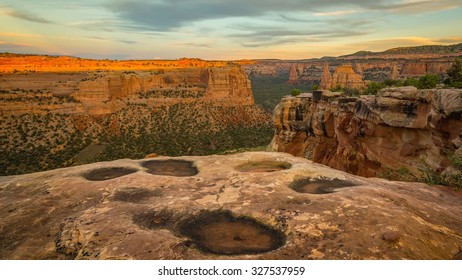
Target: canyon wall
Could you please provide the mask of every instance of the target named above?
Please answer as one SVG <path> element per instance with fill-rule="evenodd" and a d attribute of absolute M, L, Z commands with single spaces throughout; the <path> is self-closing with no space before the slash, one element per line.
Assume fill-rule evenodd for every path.
<path fill-rule="evenodd" d="M 19 115 L 32 112 L 76 114 L 107 115 L 126 107 L 127 102 L 146 104 L 152 107 L 182 103 L 188 103 L 199 100 L 217 103 L 223 106 L 253 106 L 254 102 L 250 82 L 245 72 L 238 65 L 233 66 L 213 67 L 204 68 L 196 67 L 177 69 L 165 69 L 154 71 L 100 71 L 67 73 L 63 72 L 33 72 L 4 74 L 0 76 L 0 104 L 0 115 Z"/>
<path fill-rule="evenodd" d="M 300 83 L 319 84 L 323 84 L 322 80 L 327 74 L 335 75 L 335 72 L 345 73 L 350 72 L 352 78 L 351 83 L 356 84 L 357 79 L 373 81 L 383 81 L 386 79 L 403 79 L 422 76 L 428 74 L 433 74 L 444 75 L 453 63 L 453 59 L 426 61 L 406 61 L 408 60 L 386 60 L 366 61 L 362 60 L 358 61 L 352 60 L 335 60 L 327 62 L 294 63 L 290 68 L 289 83 L 296 84 Z M 348 83 L 340 80 L 338 85 L 344 86 Z M 350 69 L 344 69 L 350 65 L 353 67 L 354 76 Z M 324 87 L 324 89 L 329 89 L 329 87 Z M 326 72 L 326 64 L 328 68 Z"/>
<path fill-rule="evenodd" d="M 274 110 L 273 121 L 276 131 L 270 146 L 273 151 L 286 152 L 354 174 L 370 177 L 379 175 L 390 170 L 404 170 L 417 178 L 422 176 L 422 167 L 438 173 L 456 172 L 450 160 L 451 155 L 462 157 L 462 90 L 445 89 L 418 90 L 413 87 L 403 87 L 401 88 L 387 88 L 380 91 L 377 96 L 346 97 L 341 94 L 327 91 L 317 91 L 313 93 L 304 93 L 297 97 L 285 96 Z"/>

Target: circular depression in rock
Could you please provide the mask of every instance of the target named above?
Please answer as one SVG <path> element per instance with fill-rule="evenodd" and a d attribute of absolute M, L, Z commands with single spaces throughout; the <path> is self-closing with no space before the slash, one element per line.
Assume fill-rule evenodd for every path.
<path fill-rule="evenodd" d="M 143 228 L 149 229 L 151 230 L 166 229 L 172 230 L 175 223 L 175 220 L 172 213 L 165 210 L 158 211 L 160 212 L 152 211 L 148 211 L 137 214 L 133 216 L 133 222 L 139 226 Z"/>
<path fill-rule="evenodd" d="M 190 238 L 203 251 L 215 254 L 226 255 L 249 254 L 258 254 L 274 250 L 282 246 L 285 242 L 285 236 L 279 231 L 247 217 L 235 217 L 229 212 L 205 212 L 197 216 L 182 223 L 179 228 L 181 234 Z"/>
<path fill-rule="evenodd" d="M 138 171 L 137 169 L 124 167 L 108 167 L 106 168 L 101 168 L 93 170 L 87 172 L 82 175 L 85 179 L 93 181 L 101 181 L 108 180 L 134 173 Z"/>
<path fill-rule="evenodd" d="M 137 203 L 148 199 L 152 197 L 157 197 L 161 195 L 161 190 L 159 189 L 150 190 L 150 189 L 141 188 L 129 187 L 130 188 L 126 188 L 116 191 L 111 199 L 117 201 L 126 202 Z"/>
<path fill-rule="evenodd" d="M 147 172 L 151 174 L 158 175 L 177 176 L 181 177 L 186 176 L 193 176 L 197 174 L 198 170 L 191 161 L 177 160 L 173 160 L 156 160 L 146 161 L 142 163 L 142 166 L 148 169 Z"/>
<path fill-rule="evenodd" d="M 235 168 L 237 171 L 246 172 L 272 172 L 289 169 L 291 168 L 291 164 L 290 164 L 286 162 L 276 161 L 267 160 L 265 161 L 254 161 L 245 163 L 240 165 Z"/>
<path fill-rule="evenodd" d="M 295 191 L 300 193 L 321 194 L 327 194 L 335 192 L 337 189 L 357 186 L 357 184 L 347 180 L 342 180 L 335 178 L 334 179 L 330 178 L 321 177 L 319 178 L 304 178 L 296 180 L 291 183 L 289 187 Z"/>

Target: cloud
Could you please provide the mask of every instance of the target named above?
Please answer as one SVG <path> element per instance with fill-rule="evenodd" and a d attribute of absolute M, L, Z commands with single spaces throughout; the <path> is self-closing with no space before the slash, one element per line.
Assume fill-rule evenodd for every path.
<path fill-rule="evenodd" d="M 176 42 L 178 43 L 174 43 L 173 46 L 184 47 L 189 47 L 208 48 L 212 48 L 214 44 L 213 42 L 205 42 L 201 43 L 195 42 Z"/>
<path fill-rule="evenodd" d="M 237 0 L 231 1 L 209 0 L 160 0 L 154 1 L 128 0 L 118 0 L 106 5 L 106 8 L 122 19 L 132 23 L 138 26 L 158 31 L 170 31 L 177 28 L 193 24 L 205 20 L 231 18 L 260 18 L 274 13 L 278 14 L 287 21 L 303 21 L 303 20 L 285 15 L 289 13 L 310 13 L 316 16 L 343 16 L 362 11 L 366 12 L 377 11 L 382 11 L 394 13 L 418 13 L 431 12 L 461 7 L 462 1 L 458 0 L 422 0 L 418 1 L 400 0 L 355 0 L 351 1 L 335 0 L 265 0 L 263 4 L 261 0 Z"/>
<path fill-rule="evenodd" d="M 243 47 L 259 47 L 286 44 L 307 43 L 326 41 L 333 39 L 352 37 L 370 34 L 373 30 L 372 21 L 360 19 L 335 19 L 314 22 L 308 25 L 298 26 L 284 26 L 280 27 L 276 26 L 252 26 L 238 25 L 233 27 L 237 32 L 227 35 L 232 39 L 239 42 Z"/>
<path fill-rule="evenodd" d="M 29 53 L 38 54 L 47 54 L 46 52 L 29 44 L 21 43 L 16 43 L 4 42 L 0 41 L 0 52 L 20 53 L 23 54 Z"/>
<path fill-rule="evenodd" d="M 11 11 L 7 11 L 6 14 L 12 17 L 18 18 L 24 20 L 33 22 L 38 23 L 49 24 L 53 24 L 54 22 L 43 18 L 27 11 L 21 10 L 23 11 L 17 10 L 9 10 Z"/>
<path fill-rule="evenodd" d="M 32 38 L 38 38 L 43 37 L 42 35 L 34 34 L 21 33 L 9 32 L 2 32 L 1 34 L 0 32 L 0 37 L 15 37 Z"/>
<path fill-rule="evenodd" d="M 345 11 L 341 11 L 323 12 L 319 12 L 313 14 L 316 16 L 338 16 L 351 14 L 359 12 L 359 10 L 343 10 Z"/>
<path fill-rule="evenodd" d="M 443 10 L 447 10 L 457 8 L 462 6 L 462 1 L 458 0 L 402 0 L 400 1 L 394 1 L 397 3 L 387 4 L 383 4 L 377 3 L 376 5 L 372 5 L 371 7 L 379 10 L 383 10 L 392 12 L 397 13 L 416 14 L 434 12 Z"/>

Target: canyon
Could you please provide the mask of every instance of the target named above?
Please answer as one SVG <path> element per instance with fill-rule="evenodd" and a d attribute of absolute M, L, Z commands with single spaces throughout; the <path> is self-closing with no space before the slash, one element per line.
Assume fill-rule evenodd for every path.
<path fill-rule="evenodd" d="M 141 158 L 152 153 L 167 155 L 204 154 L 216 153 L 246 147 L 266 145 L 270 139 L 272 131 L 269 115 L 255 105 L 249 79 L 239 65 L 226 62 L 208 62 L 196 59 L 182 59 L 174 61 L 99 61 L 62 57 L 3 55 L 0 59 L 4 71 L 0 75 L 0 144 L 4 155 L 0 161 L 0 175 L 13 174 L 43 170 L 83 163 L 127 157 Z"/>
<path fill-rule="evenodd" d="M 362 52 L 342 57 L 297 61 L 268 60 L 208 61 L 197 59 L 116 61 L 46 56 L 4 54 L 0 55 L 0 193 L 0 259 L 158 260 L 195 259 L 297 259 L 301 260 L 332 259 L 462 259 L 462 207 L 461 198 L 462 158 L 462 89 L 442 88 L 423 90 L 414 87 L 384 88 L 375 96 L 348 96 L 340 92 L 320 90 L 288 97 L 290 87 L 319 84 L 324 89 L 340 86 L 360 89 L 370 81 L 413 77 L 430 73 L 442 74 L 461 55 L 460 44 L 447 47 L 399 48 L 380 53 Z M 269 112 L 271 98 L 278 103 L 271 118 Z M 266 148 L 266 152 L 240 152 L 260 146 Z M 440 177 L 455 188 L 440 185 Z"/>

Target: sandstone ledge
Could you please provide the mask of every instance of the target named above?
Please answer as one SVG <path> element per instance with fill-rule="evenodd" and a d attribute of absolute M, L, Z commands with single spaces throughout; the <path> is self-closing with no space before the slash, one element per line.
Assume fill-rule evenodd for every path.
<path fill-rule="evenodd" d="M 415 183 L 392 182 L 375 178 L 363 178 L 329 168 L 305 159 L 281 153 L 249 152 L 227 156 L 183 157 L 174 159 L 193 163 L 176 168 L 167 167 L 156 170 L 171 175 L 154 175 L 147 172 L 147 161 L 166 161 L 175 164 L 171 159 L 162 157 L 142 160 L 118 160 L 19 176 L 0 177 L 0 247 L 0 259 L 451 259 L 457 255 L 462 244 L 462 197 L 441 187 Z M 228 255 L 205 252 L 177 229 L 181 223 L 203 211 L 229 211 L 235 216 L 256 220 L 282 233 L 285 239 L 281 247 L 265 253 Z M 311 179 L 317 183 L 324 181 L 330 183 L 324 194 L 300 193 Z M 112 174 L 92 171 L 109 167 L 123 169 L 124 176 L 107 180 L 93 181 L 83 178 L 95 179 L 95 174 L 104 177 Z M 198 173 L 183 173 L 194 167 Z M 236 244 L 246 239 L 235 237 Z M 178 172 L 185 176 L 170 176 Z M 335 189 L 336 184 L 344 188 Z"/>

